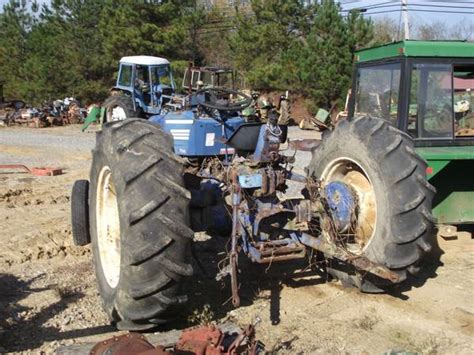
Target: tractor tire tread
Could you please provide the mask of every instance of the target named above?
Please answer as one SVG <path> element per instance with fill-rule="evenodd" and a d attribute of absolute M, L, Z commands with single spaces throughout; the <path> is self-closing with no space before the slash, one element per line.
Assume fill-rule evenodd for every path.
<path fill-rule="evenodd" d="M 338 122 L 334 130 L 325 132 L 320 146 L 313 150 L 313 155 L 311 163 L 308 167 L 308 173 L 318 179 L 324 168 L 324 164 L 337 158 L 338 154 L 346 154 L 356 160 L 361 159 L 365 161 L 366 168 L 372 169 L 378 181 L 379 193 L 386 196 L 381 198 L 386 200 L 388 205 L 383 207 L 387 222 L 383 227 L 386 233 L 375 234 L 373 240 L 364 251 L 365 256 L 374 262 L 382 264 L 395 271 L 406 274 L 415 269 L 412 265 L 419 265 L 423 257 L 435 242 L 433 230 L 435 221 L 430 211 L 435 190 L 426 179 L 426 171 L 427 163 L 415 152 L 412 138 L 381 119 L 363 116 Z M 362 282 L 357 285 L 360 289 L 377 289 L 379 280 L 370 280 L 371 287 L 364 287 Z M 349 136 L 352 142 L 346 142 Z M 386 287 L 381 282 L 380 287 Z"/>
<path fill-rule="evenodd" d="M 122 246 L 123 246 L 120 279 L 117 288 L 102 297 L 108 314 L 121 329 L 150 329 L 167 321 L 170 307 L 181 306 L 179 302 L 166 303 L 162 300 L 174 299 L 179 291 L 179 287 L 183 276 L 190 276 L 193 272 L 188 253 L 193 234 L 189 226 L 188 205 L 184 185 L 182 159 L 174 154 L 172 140 L 160 127 L 140 118 L 130 118 L 124 121 L 107 123 L 98 138 L 93 159 L 93 166 L 107 163 L 110 167 L 116 190 L 121 222 Z M 95 268 L 97 274 L 99 268 L 96 263 Z M 104 288 L 99 281 L 99 288 Z"/>

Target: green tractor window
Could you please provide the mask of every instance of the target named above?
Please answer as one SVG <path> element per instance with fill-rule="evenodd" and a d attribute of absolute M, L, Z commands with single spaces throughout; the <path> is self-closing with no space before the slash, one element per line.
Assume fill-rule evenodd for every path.
<path fill-rule="evenodd" d="M 398 110 L 398 100 L 400 84 L 400 63 L 394 63 L 392 64 L 384 64 L 373 66 L 366 68 L 362 67 L 358 69 L 357 87 L 355 113 L 357 115 L 368 115 L 382 118 L 388 121 L 396 127 Z"/>
<path fill-rule="evenodd" d="M 451 65 L 439 64 L 414 64 L 412 69 L 408 126 L 408 131 L 414 138 L 451 138 L 453 134 L 453 121 L 452 80 Z"/>

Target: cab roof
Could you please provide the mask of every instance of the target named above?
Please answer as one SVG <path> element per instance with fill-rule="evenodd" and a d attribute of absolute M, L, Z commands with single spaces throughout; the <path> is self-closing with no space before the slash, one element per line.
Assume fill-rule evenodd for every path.
<path fill-rule="evenodd" d="M 429 41 L 405 40 L 403 41 L 395 42 L 375 47 L 373 47 L 356 51 L 356 62 L 364 62 L 389 58 L 400 57 L 437 57 L 454 58 L 458 57 L 465 58 L 474 58 L 474 42 L 460 41 Z"/>
<path fill-rule="evenodd" d="M 136 64 L 141 65 L 157 65 L 170 64 L 168 60 L 164 58 L 160 57 L 148 56 L 144 55 L 141 55 L 137 56 L 130 56 L 122 57 L 120 61 L 120 63 Z"/>

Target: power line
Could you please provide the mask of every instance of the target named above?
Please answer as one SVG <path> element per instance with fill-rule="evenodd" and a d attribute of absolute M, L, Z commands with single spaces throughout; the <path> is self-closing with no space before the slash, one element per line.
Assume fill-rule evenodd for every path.
<path fill-rule="evenodd" d="M 419 4 L 409 3 L 406 5 L 410 8 L 415 6 L 416 7 L 442 8 L 464 9 L 474 9 L 474 7 L 469 7 L 458 5 L 460 6 L 446 5 L 437 5 Z M 392 4 L 387 4 L 374 6 L 370 7 L 369 6 L 365 7 L 355 8 L 344 10 L 341 11 L 343 12 L 350 12 L 356 10 L 370 10 L 382 8 L 399 7 L 403 6 L 402 5 L 401 3 L 396 4 L 394 3 L 390 3 Z M 474 2 L 470 4 L 474 5 Z"/>
<path fill-rule="evenodd" d="M 435 5 L 421 4 L 417 4 L 411 3 L 407 5 L 410 6 L 427 7 L 444 8 L 465 8 L 467 7 L 465 6 L 457 5 L 459 6 L 453 5 Z M 470 4 L 474 5 L 474 2 L 473 2 Z M 468 7 L 466 8 L 471 8 L 472 7 Z"/>
<path fill-rule="evenodd" d="M 416 0 L 418 1 L 426 3 L 446 3 L 446 1 L 427 0 Z M 473 4 L 474 2 L 474 1 L 464 1 L 450 0 L 449 3 L 458 3 L 469 4 Z"/>
<path fill-rule="evenodd" d="M 416 12 L 433 13 L 442 13 L 461 14 L 474 14 L 474 12 L 451 11 L 447 10 L 447 11 L 438 10 L 420 9 L 411 9 L 408 11 L 412 12 Z M 402 10 L 384 10 L 382 11 L 366 13 L 369 15 L 372 15 L 388 13 L 397 13 Z"/>

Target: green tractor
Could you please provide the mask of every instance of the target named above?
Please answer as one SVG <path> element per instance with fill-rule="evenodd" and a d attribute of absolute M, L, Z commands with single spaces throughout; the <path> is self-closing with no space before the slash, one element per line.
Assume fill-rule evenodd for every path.
<path fill-rule="evenodd" d="M 457 238 L 457 228 L 472 232 L 474 221 L 474 44 L 463 41 L 423 41 L 408 40 L 362 50 L 356 53 L 356 62 L 348 112 L 348 118 L 364 115 L 382 118 L 414 139 L 416 152 L 428 162 L 427 175 L 430 183 L 437 190 L 433 203 L 433 212 L 439 224 L 439 235 L 447 239 Z M 407 177 L 415 171 L 409 167 L 404 173 Z M 414 201 L 420 204 L 424 197 Z"/>

